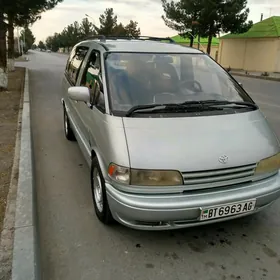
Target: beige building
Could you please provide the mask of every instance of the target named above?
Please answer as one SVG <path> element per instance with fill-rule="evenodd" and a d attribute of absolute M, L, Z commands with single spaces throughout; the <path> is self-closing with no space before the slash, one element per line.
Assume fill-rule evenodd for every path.
<path fill-rule="evenodd" d="M 223 67 L 227 68 L 250 71 L 269 72 L 280 72 L 280 16 L 278 17 L 274 16 L 255 24 L 248 32 L 241 34 L 229 34 L 220 38 L 218 61 Z"/>

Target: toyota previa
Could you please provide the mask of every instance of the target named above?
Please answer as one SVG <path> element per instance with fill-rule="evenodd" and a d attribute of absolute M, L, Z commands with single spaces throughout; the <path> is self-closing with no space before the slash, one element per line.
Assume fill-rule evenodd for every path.
<path fill-rule="evenodd" d="M 156 230 L 181 228 L 228 220 L 255 213 L 272 204 L 280 195 L 280 156 L 279 141 L 256 104 L 241 85 L 226 71 L 209 56 L 202 51 L 155 38 L 122 39 L 102 37 L 81 42 L 73 48 L 66 65 L 63 81 L 63 92 L 64 132 L 68 140 L 76 140 L 90 168 L 90 176 L 94 210 L 100 221 L 107 224 L 115 220 L 126 226 L 137 229 Z"/>

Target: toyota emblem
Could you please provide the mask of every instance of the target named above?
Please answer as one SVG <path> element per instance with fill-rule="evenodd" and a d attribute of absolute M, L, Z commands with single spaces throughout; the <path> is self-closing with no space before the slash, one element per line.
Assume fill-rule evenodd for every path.
<path fill-rule="evenodd" d="M 219 162 L 223 164 L 226 164 L 228 161 L 228 156 L 224 155 L 223 155 L 219 157 Z"/>

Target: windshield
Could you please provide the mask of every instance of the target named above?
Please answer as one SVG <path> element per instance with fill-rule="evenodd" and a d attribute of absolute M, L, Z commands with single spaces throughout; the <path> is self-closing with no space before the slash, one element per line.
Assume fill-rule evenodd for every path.
<path fill-rule="evenodd" d="M 184 102 L 193 101 L 213 100 L 222 101 L 253 102 L 250 98 L 228 74 L 226 71 L 205 54 L 157 54 L 135 53 L 109 53 L 106 59 L 105 63 L 107 74 L 107 79 L 112 111 L 126 112 L 136 105 L 159 104 L 168 104 L 172 103 L 176 104 Z"/>

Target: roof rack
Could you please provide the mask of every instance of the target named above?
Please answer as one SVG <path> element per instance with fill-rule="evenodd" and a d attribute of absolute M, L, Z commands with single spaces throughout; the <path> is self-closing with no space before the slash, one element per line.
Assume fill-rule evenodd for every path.
<path fill-rule="evenodd" d="M 94 35 L 92 36 L 86 37 L 85 40 L 92 40 L 97 39 L 102 40 L 106 40 L 106 36 L 102 35 Z"/>
<path fill-rule="evenodd" d="M 103 35 L 93 35 L 95 36 L 91 36 L 86 38 L 87 40 L 96 39 L 105 40 L 106 42 L 106 39 L 114 40 L 123 39 L 128 40 L 135 39 L 134 37 L 130 36 L 115 36 L 111 35 L 107 36 Z"/>
<path fill-rule="evenodd" d="M 175 42 L 172 38 L 168 37 L 160 37 L 144 36 L 140 36 L 137 38 L 136 39 L 140 40 L 144 40 L 159 41 L 169 41 L 171 43 L 175 43 Z"/>
<path fill-rule="evenodd" d="M 142 36 L 137 37 L 129 36 L 116 36 L 108 35 L 110 36 L 100 35 L 95 35 L 85 38 L 88 40 L 98 39 L 101 41 L 106 41 L 106 39 L 113 40 L 123 39 L 126 40 L 141 40 L 146 41 L 144 40 L 157 41 L 168 41 L 171 43 L 175 43 L 175 42 L 172 38 L 168 37 L 160 37 Z"/>

